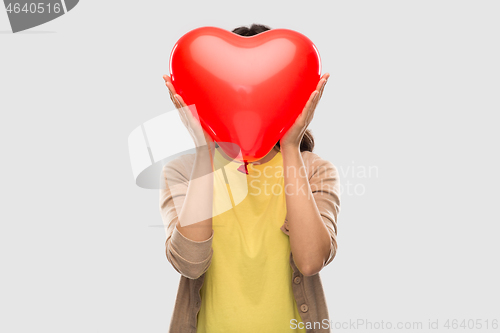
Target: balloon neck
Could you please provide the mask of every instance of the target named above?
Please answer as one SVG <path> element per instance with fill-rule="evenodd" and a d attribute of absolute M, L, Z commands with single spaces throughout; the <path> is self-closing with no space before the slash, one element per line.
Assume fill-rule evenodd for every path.
<path fill-rule="evenodd" d="M 238 171 L 242 172 L 246 174 L 248 174 L 248 166 L 247 168 L 248 162 L 246 161 L 243 162 L 245 163 L 241 165 L 238 169 Z"/>

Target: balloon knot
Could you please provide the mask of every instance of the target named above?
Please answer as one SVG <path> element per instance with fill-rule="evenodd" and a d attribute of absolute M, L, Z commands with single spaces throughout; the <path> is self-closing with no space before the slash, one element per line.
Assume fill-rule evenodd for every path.
<path fill-rule="evenodd" d="M 244 161 L 244 164 L 239 167 L 238 170 L 238 171 L 242 172 L 246 174 L 249 174 L 247 164 L 248 166 L 248 162 L 246 161 Z"/>

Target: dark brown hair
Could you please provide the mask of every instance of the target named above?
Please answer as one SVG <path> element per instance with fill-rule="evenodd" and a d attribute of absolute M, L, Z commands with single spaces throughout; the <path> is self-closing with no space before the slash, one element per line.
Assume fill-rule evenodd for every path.
<path fill-rule="evenodd" d="M 232 32 L 239 35 L 247 37 L 256 35 L 263 32 L 272 29 L 266 25 L 258 24 L 252 24 L 250 27 L 242 26 L 235 28 Z M 308 128 L 304 134 L 300 143 L 300 151 L 308 151 L 312 152 L 314 148 L 314 139 L 311 132 Z M 278 141 L 275 146 L 280 150 L 280 142 Z"/>

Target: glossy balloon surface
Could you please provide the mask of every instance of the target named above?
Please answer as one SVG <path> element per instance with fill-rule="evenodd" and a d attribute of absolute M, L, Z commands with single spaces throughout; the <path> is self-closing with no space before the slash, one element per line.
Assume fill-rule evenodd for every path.
<path fill-rule="evenodd" d="M 252 162 L 264 157 L 289 129 L 303 109 L 310 95 L 315 89 L 321 74 L 321 61 L 316 46 L 305 36 L 292 30 L 284 29 L 274 29 L 249 37 L 243 37 L 226 30 L 214 27 L 202 27 L 189 32 L 180 38 L 173 48 L 170 59 L 170 70 L 172 82 L 178 94 L 183 98 L 187 105 L 194 105 L 202 126 L 213 139 L 219 143 L 227 155 L 241 161 Z"/>

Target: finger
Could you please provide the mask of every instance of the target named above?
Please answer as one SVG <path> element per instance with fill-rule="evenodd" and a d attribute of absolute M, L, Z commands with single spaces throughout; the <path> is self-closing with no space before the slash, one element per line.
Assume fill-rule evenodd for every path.
<path fill-rule="evenodd" d="M 320 94 L 319 99 L 321 99 L 323 92 L 327 82 L 327 80 L 325 80 L 322 85 L 320 90 Z"/>
<path fill-rule="evenodd" d="M 171 77 L 168 75 L 164 75 L 163 77 L 166 83 L 167 82 L 168 82 L 172 85 L 173 85 Z"/>
<path fill-rule="evenodd" d="M 321 93 L 319 92 L 317 92 L 313 100 L 312 105 L 312 110 L 314 111 L 320 99 L 321 95 Z"/>
<path fill-rule="evenodd" d="M 303 110 L 302 113 L 307 113 L 308 111 L 311 107 L 313 103 L 316 96 L 317 92 L 315 89 L 311 94 L 308 100 L 305 105 Z"/>
<path fill-rule="evenodd" d="M 313 118 L 316 107 L 320 98 L 320 93 L 317 91 L 315 91 L 315 95 L 313 99 L 309 108 L 309 112 L 308 112 L 306 120 L 306 124 L 309 124 L 312 119 Z"/>
<path fill-rule="evenodd" d="M 166 85 L 168 88 L 170 92 L 171 90 L 172 94 L 176 94 L 176 91 L 172 83 L 169 81 L 170 82 L 166 82 Z"/>
<path fill-rule="evenodd" d="M 318 82 L 316 88 L 314 89 L 318 91 L 320 90 L 322 85 L 323 85 L 324 80 L 322 77 Z"/>
<path fill-rule="evenodd" d="M 171 98 L 175 95 L 174 94 L 168 85 L 168 83 L 164 84 L 167 86 L 168 92 L 169 93 Z"/>
<path fill-rule="evenodd" d="M 170 93 L 170 97 L 174 105 L 178 110 L 179 108 L 180 110 L 181 106 L 179 102 L 171 92 L 168 93 Z"/>
<path fill-rule="evenodd" d="M 164 75 L 163 77 L 165 81 L 166 86 L 168 87 L 169 91 L 173 91 L 174 95 L 176 93 L 172 83 L 171 79 L 168 75 Z"/>
<path fill-rule="evenodd" d="M 320 92 L 317 90 L 316 90 L 312 93 L 314 93 L 314 96 L 312 96 L 310 107 L 312 109 L 314 109 L 316 105 L 319 98 Z"/>
<path fill-rule="evenodd" d="M 167 82 L 166 85 L 171 93 L 174 95 L 177 94 L 177 93 L 174 86 L 173 86 L 172 82 Z"/>
<path fill-rule="evenodd" d="M 311 110 L 314 104 L 314 102 L 318 95 L 318 91 L 316 90 L 312 92 L 309 99 L 306 104 L 301 114 L 297 120 L 297 122 L 303 122 L 304 125 L 307 118 L 307 116 Z"/>
<path fill-rule="evenodd" d="M 170 94 L 170 98 L 175 108 L 178 109 L 180 108 L 180 104 L 179 106 L 178 103 L 173 96 L 173 95 Z"/>
<path fill-rule="evenodd" d="M 180 96 L 177 94 L 175 94 L 173 95 L 175 102 L 177 108 L 181 108 L 185 110 L 186 108 L 186 106 L 182 104 L 180 100 L 179 101 Z"/>
<path fill-rule="evenodd" d="M 172 94 L 171 92 L 171 98 L 174 105 L 177 109 L 181 109 L 183 108 L 181 104 L 177 98 L 176 99 L 177 94 Z"/>
<path fill-rule="evenodd" d="M 319 93 L 318 90 L 314 90 L 311 94 L 309 99 L 307 103 L 306 104 L 306 108 L 309 110 L 313 107 Z"/>
<path fill-rule="evenodd" d="M 173 96 L 176 98 L 177 102 L 179 105 L 184 111 L 187 118 L 187 119 L 192 126 L 196 126 L 194 125 L 199 122 L 197 118 L 196 118 L 191 110 L 182 99 L 182 98 L 180 95 L 176 94 Z"/>
<path fill-rule="evenodd" d="M 312 103 L 318 91 L 316 90 L 314 90 L 310 95 L 310 96 L 307 103 L 306 104 L 307 107 L 309 102 L 309 106 Z"/>
<path fill-rule="evenodd" d="M 171 93 L 173 92 L 169 90 L 169 94 L 171 99 L 173 103 L 177 105 L 178 103 L 179 102 L 175 99 L 174 94 L 175 93 Z"/>
<path fill-rule="evenodd" d="M 176 102 L 174 99 L 172 92 L 171 92 L 169 88 L 168 92 L 169 90 L 169 95 L 172 102 L 175 104 Z"/>
<path fill-rule="evenodd" d="M 176 102 L 174 99 L 173 95 L 170 93 L 169 92 L 170 98 L 173 104 L 177 107 Z"/>
<path fill-rule="evenodd" d="M 175 90 L 171 84 L 170 82 L 167 86 L 169 88 L 169 92 L 172 100 L 176 108 L 182 108 L 183 106 L 181 102 L 179 100 L 180 95 L 176 94 Z"/>
<path fill-rule="evenodd" d="M 326 84 L 330 75 L 329 73 L 325 73 L 321 78 L 319 82 L 316 90 L 319 90 L 320 92 L 320 99 L 324 88 L 324 87 Z"/>
<path fill-rule="evenodd" d="M 327 80 L 323 78 L 322 78 L 319 83 L 319 89 L 316 90 L 321 91 L 324 87 L 326 84 Z"/>
<path fill-rule="evenodd" d="M 322 89 L 323 89 L 326 82 L 327 81 L 323 78 L 321 78 L 318 83 L 315 90 L 316 91 L 319 93 L 320 96 L 322 93 Z"/>
<path fill-rule="evenodd" d="M 183 107 L 187 107 L 186 103 L 184 101 L 180 95 L 177 94 L 175 95 L 177 99 Z"/>
<path fill-rule="evenodd" d="M 182 99 L 182 98 L 180 95 L 176 94 L 174 96 L 179 104 L 180 104 L 180 106 L 184 111 L 188 120 L 191 124 L 199 123 L 199 120 L 195 116 L 191 110 Z"/>
<path fill-rule="evenodd" d="M 317 90 L 319 94 L 317 95 L 319 95 L 315 100 L 314 105 L 314 109 L 321 98 L 325 87 L 326 85 L 327 80 L 323 78 L 320 81 L 320 88 L 318 89 Z"/>

